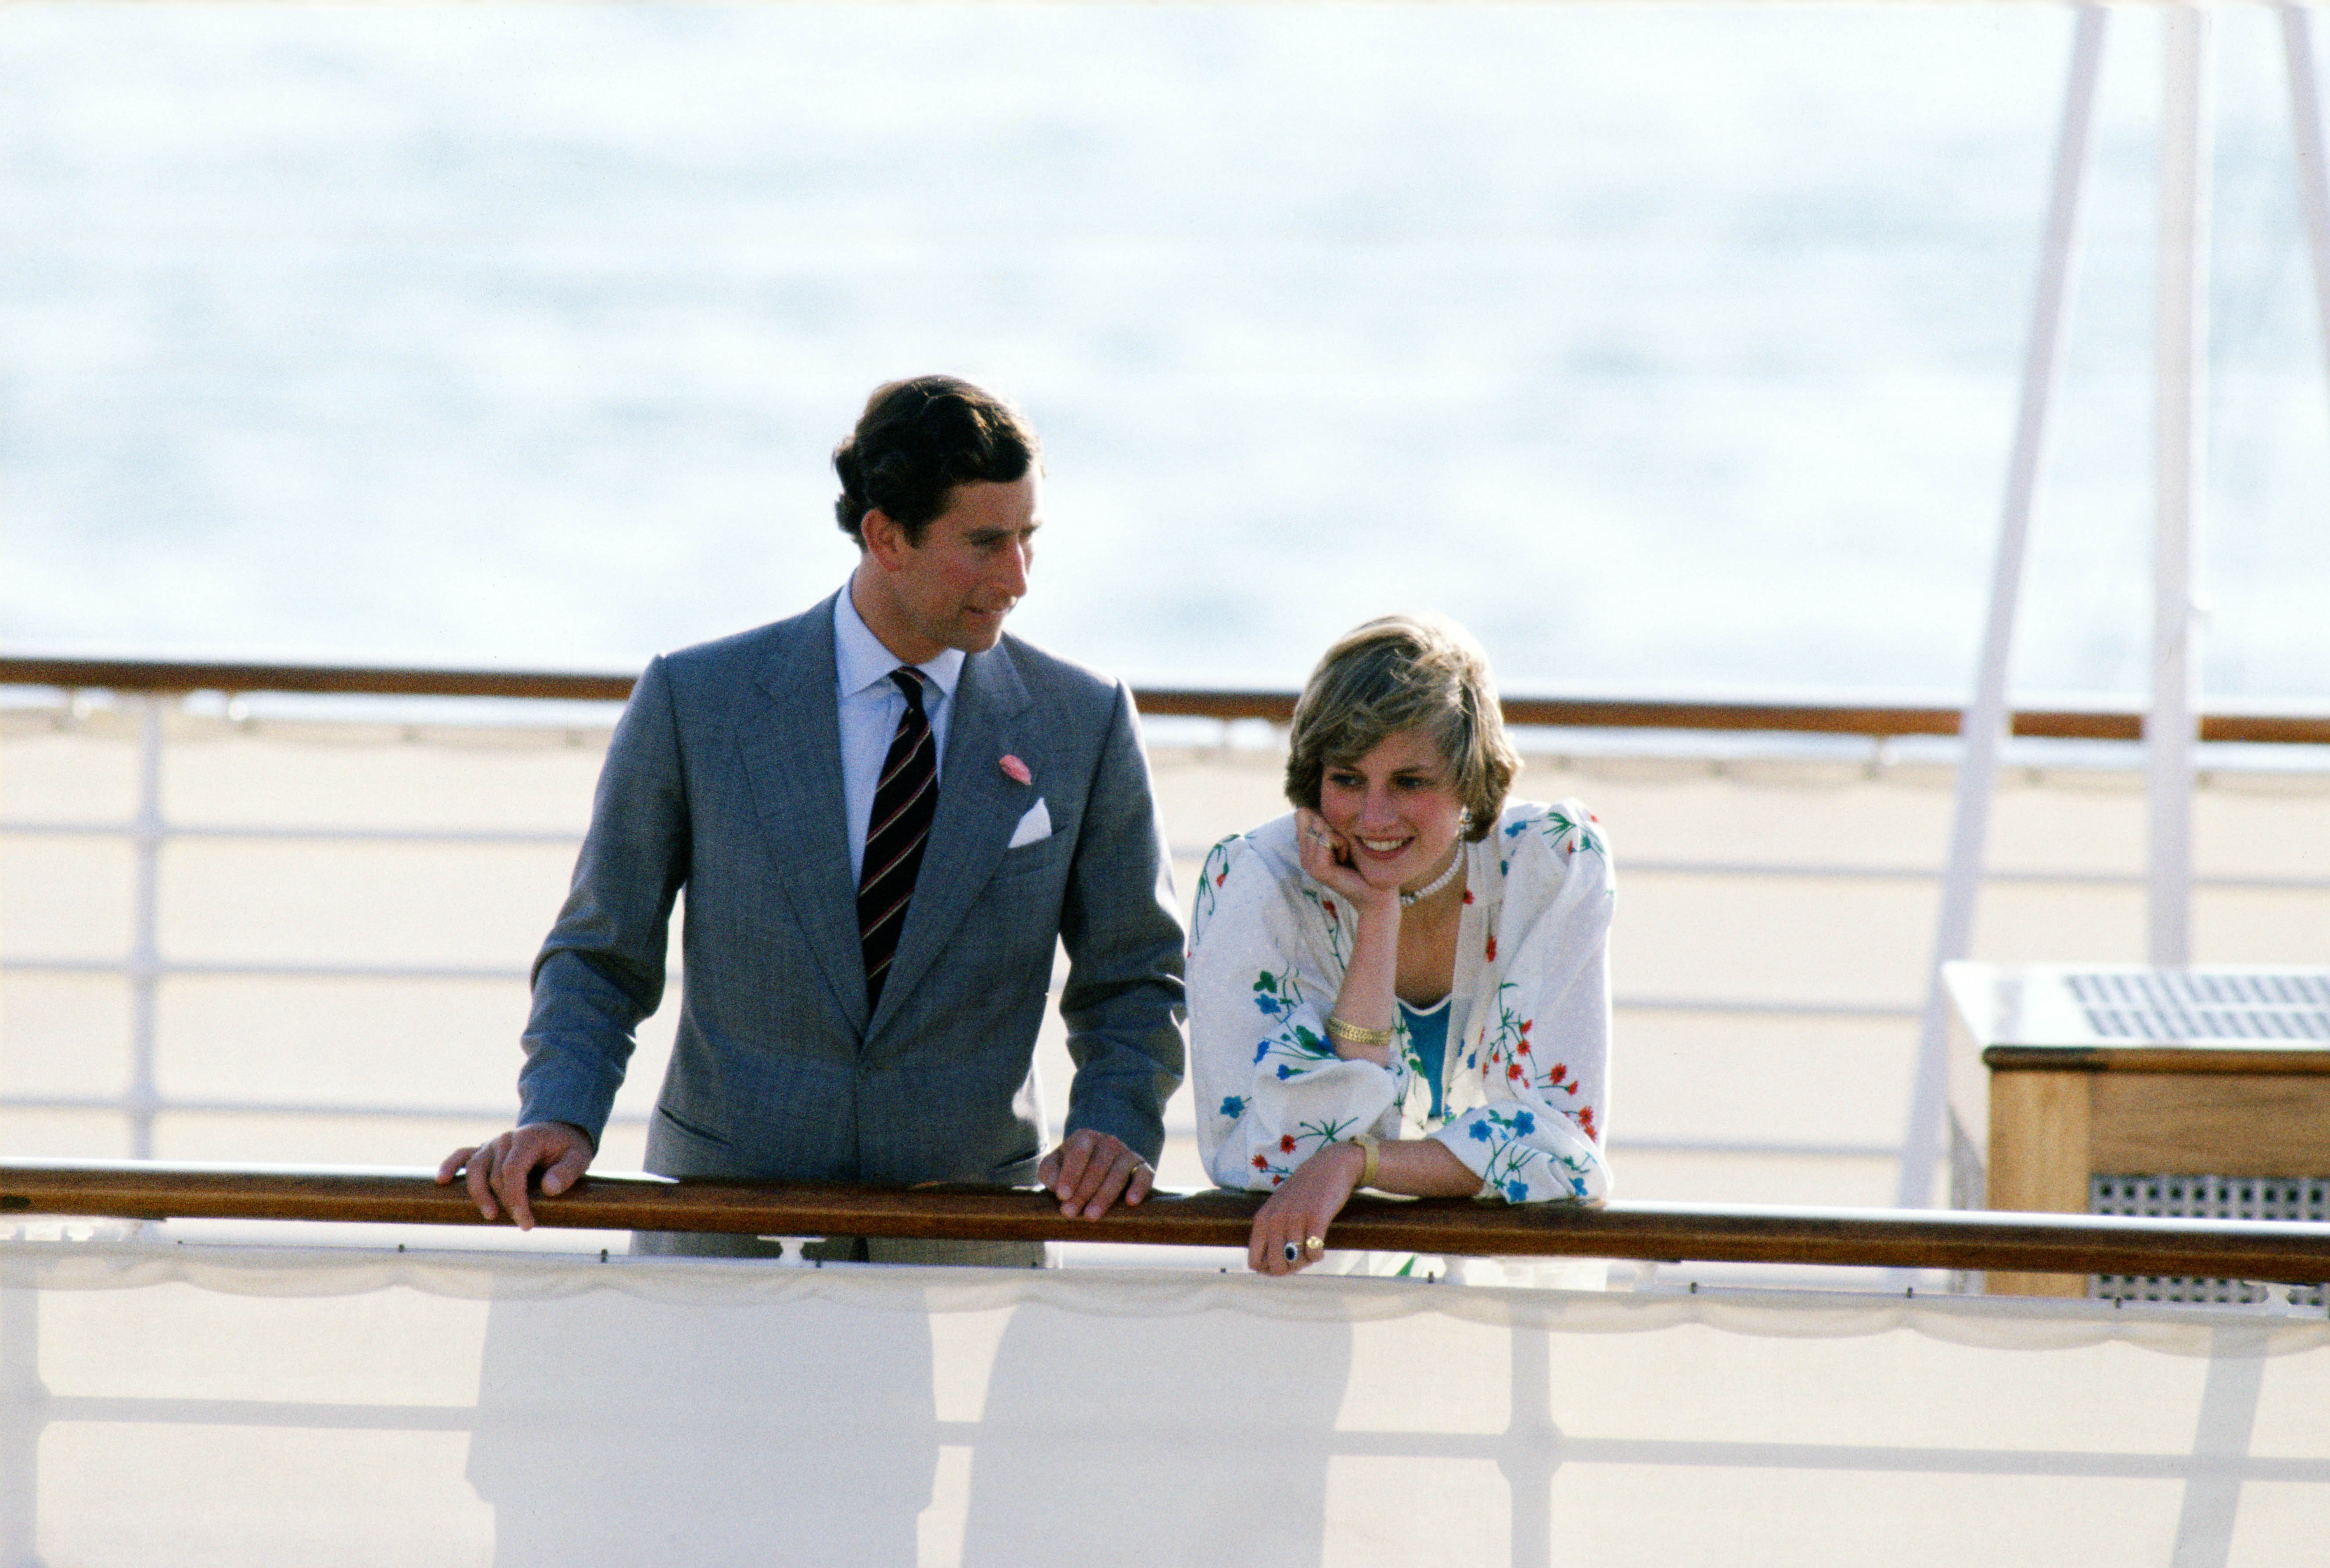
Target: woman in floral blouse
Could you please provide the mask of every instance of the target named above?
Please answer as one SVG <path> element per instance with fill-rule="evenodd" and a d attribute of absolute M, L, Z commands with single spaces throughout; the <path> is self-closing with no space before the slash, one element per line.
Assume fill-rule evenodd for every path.
<path fill-rule="evenodd" d="M 1292 1273 L 1322 1257 L 1331 1222 L 1359 1186 L 1413 1195 L 1600 1203 L 1611 1186 L 1602 1150 L 1609 1018 L 1605 951 L 1615 883 L 1596 821 L 1581 805 L 1505 803 L 1519 760 L 1504 732 L 1484 655 L 1463 629 L 1440 618 L 1388 617 L 1359 626 L 1330 650 L 1308 681 L 1294 716 L 1285 788 L 1297 810 L 1214 846 L 1197 893 L 1189 965 L 1191 1035 L 1202 1154 L 1217 1183 L 1271 1193 L 1250 1233 L 1249 1263 L 1266 1273 Z"/>

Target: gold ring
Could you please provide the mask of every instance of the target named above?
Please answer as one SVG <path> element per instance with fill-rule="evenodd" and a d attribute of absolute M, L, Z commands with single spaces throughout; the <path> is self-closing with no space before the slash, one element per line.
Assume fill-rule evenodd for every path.
<path fill-rule="evenodd" d="M 1325 1242 L 1322 1237 L 1312 1235 L 1305 1239 L 1304 1247 L 1307 1252 L 1322 1252 L 1325 1249 Z"/>

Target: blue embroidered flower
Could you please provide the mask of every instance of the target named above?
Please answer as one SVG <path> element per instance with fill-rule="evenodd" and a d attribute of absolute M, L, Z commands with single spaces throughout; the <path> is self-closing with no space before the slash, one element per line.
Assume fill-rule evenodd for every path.
<path fill-rule="evenodd" d="M 1527 1137 L 1534 1131 L 1535 1120 L 1532 1112 L 1522 1111 L 1515 1115 L 1511 1123 L 1513 1131 L 1519 1136 Z"/>
<path fill-rule="evenodd" d="M 1220 1107 L 1220 1114 L 1226 1118 L 1234 1119 L 1242 1116 L 1246 1102 L 1238 1096 L 1228 1096 L 1224 1099 Z"/>
<path fill-rule="evenodd" d="M 1507 826 L 1504 830 L 1506 835 L 1510 838 L 1516 838 L 1523 832 L 1527 824 L 1522 821 L 1516 821 Z"/>
<path fill-rule="evenodd" d="M 1490 1127 L 1483 1121 L 1475 1120 L 1470 1129 L 1470 1137 L 1476 1141 L 1488 1142 L 1491 1138 Z"/>
<path fill-rule="evenodd" d="M 1587 1185 L 1580 1178 L 1573 1176 L 1570 1179 L 1570 1183 L 1574 1195 L 1581 1199 L 1586 1198 L 1588 1195 Z"/>
<path fill-rule="evenodd" d="M 1277 998 L 1264 995 L 1258 995 L 1255 999 L 1259 1011 L 1268 1016 L 1276 1016 L 1279 1011 L 1281 1005 Z"/>
<path fill-rule="evenodd" d="M 1254 1060 L 1256 1064 L 1260 1063 L 1267 1054 L 1270 1049 L 1270 1042 L 1266 1040 L 1258 1044 Z"/>
<path fill-rule="evenodd" d="M 1276 1075 L 1282 1082 L 1294 1076 L 1294 1071 L 1290 1065 L 1281 1064 L 1276 1070 Z"/>
<path fill-rule="evenodd" d="M 1506 1184 L 1504 1190 L 1507 1200 L 1511 1203 L 1521 1203 L 1527 1201 L 1529 1194 L 1529 1186 L 1527 1181 L 1515 1177 Z"/>

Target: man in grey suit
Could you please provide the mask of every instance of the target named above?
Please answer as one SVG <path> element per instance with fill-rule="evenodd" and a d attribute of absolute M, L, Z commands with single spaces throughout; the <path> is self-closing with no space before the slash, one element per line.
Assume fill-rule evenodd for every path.
<path fill-rule="evenodd" d="M 1129 691 L 1004 634 L 1003 620 L 1025 591 L 1041 503 L 1037 440 L 1015 411 L 968 383 L 931 376 L 880 387 L 834 460 L 844 484 L 836 515 L 862 554 L 842 591 L 791 619 L 655 659 L 642 675 L 612 739 L 568 899 L 536 961 L 516 1128 L 445 1160 L 439 1181 L 465 1180 L 482 1214 L 531 1226 L 530 1176 L 554 1197 L 588 1168 L 642 1020 L 661 1000 L 669 914 L 685 887 L 681 1020 L 648 1139 L 648 1168 L 675 1176 L 910 1182 L 1042 1183 L 1070 1214 L 1091 1217 L 1148 1195 L 1162 1138 L 1160 1108 L 1181 1075 L 1182 932 Z M 1029 1069 L 1057 942 L 1072 966 L 1060 1002 L 1075 1064 L 1063 1144 L 1042 1157 Z M 823 1255 L 923 1261 L 1037 1261 L 1039 1247 L 837 1238 Z M 767 1252 L 750 1238 L 641 1236 L 642 1251 Z"/>

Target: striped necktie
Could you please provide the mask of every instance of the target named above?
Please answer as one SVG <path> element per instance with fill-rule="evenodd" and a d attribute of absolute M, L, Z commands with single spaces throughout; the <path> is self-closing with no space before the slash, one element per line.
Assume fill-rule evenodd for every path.
<path fill-rule="evenodd" d="M 897 944 L 937 804 L 936 746 L 924 708 L 921 676 L 912 668 L 900 667 L 889 676 L 905 695 L 906 706 L 898 722 L 874 797 L 864 852 L 857 904 L 869 1013 L 876 1006 Z"/>

